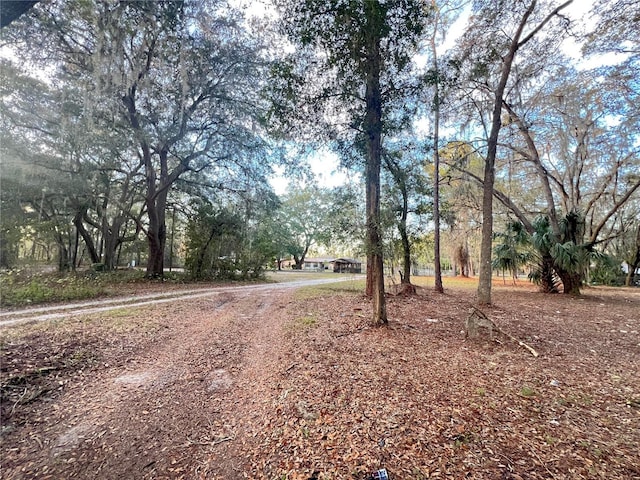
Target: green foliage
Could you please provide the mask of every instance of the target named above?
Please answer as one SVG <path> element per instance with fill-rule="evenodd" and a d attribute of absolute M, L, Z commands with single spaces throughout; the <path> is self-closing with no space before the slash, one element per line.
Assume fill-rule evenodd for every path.
<path fill-rule="evenodd" d="M 271 72 L 273 76 L 265 93 L 270 99 L 269 125 L 281 135 L 315 142 L 319 139 L 326 139 L 343 144 L 346 155 L 363 157 L 362 150 L 367 141 L 366 101 L 363 95 L 368 76 L 375 67 L 383 94 L 377 103 L 381 103 L 385 134 L 411 117 L 402 113 L 415 110 L 408 98 L 419 90 L 420 78 L 412 72 L 414 66 L 411 61 L 424 32 L 431 10 L 430 6 L 416 0 L 385 1 L 335 0 L 279 0 L 275 2 L 281 13 L 280 31 L 298 48 L 286 58 L 281 58 Z"/>
<path fill-rule="evenodd" d="M 27 270 L 0 271 L 0 306 L 23 306 L 41 303 L 90 299 L 122 292 L 128 284 L 148 283 L 149 279 L 145 277 L 144 272 L 137 270 L 119 270 L 103 272 L 98 272 L 91 270 L 63 274 L 58 272 L 52 273 L 37 273 Z M 161 282 L 183 283 L 185 279 L 184 274 L 174 272 L 166 275 Z"/>
<path fill-rule="evenodd" d="M 313 186 L 289 191 L 282 200 L 281 208 L 278 214 L 278 221 L 282 228 L 281 232 L 284 236 L 281 240 L 286 253 L 293 257 L 297 265 L 301 264 L 312 246 L 317 245 L 327 245 L 331 239 L 331 208 L 334 200 L 333 193 L 329 190 Z"/>
<path fill-rule="evenodd" d="M 521 222 L 515 221 L 510 221 L 507 224 L 504 232 L 494 233 L 494 238 L 500 241 L 493 247 L 493 254 L 492 267 L 497 270 L 508 271 L 516 278 L 519 269 L 523 267 L 529 263 L 532 257 L 530 243 L 530 238 Z"/>
<path fill-rule="evenodd" d="M 545 291 L 554 291 L 559 280 L 561 278 L 566 292 L 570 289 L 578 289 L 584 280 L 590 261 L 599 257 L 601 254 L 595 251 L 592 245 L 583 243 L 584 229 L 584 216 L 576 210 L 567 213 L 558 223 L 560 231 L 554 232 L 548 216 L 541 216 L 535 219 L 532 224 L 534 231 L 531 237 L 531 242 L 536 251 L 533 257 L 535 261 L 535 267 L 529 276 L 533 281 L 542 285 Z M 567 285 L 566 282 L 577 282 L 577 284 L 571 284 Z"/>
<path fill-rule="evenodd" d="M 318 322 L 316 318 L 313 314 L 307 314 L 304 316 L 295 318 L 289 325 L 289 328 L 293 331 L 307 331 L 311 329 L 316 327 Z"/>
<path fill-rule="evenodd" d="M 363 233 L 365 229 L 365 220 L 364 207 L 358 197 L 361 193 L 357 185 L 344 185 L 331 191 L 330 196 L 330 202 L 325 221 L 330 233 L 330 238 L 327 246 L 334 251 L 343 251 L 350 250 L 351 252 L 364 251 L 364 244 Z"/>
<path fill-rule="evenodd" d="M 264 35 L 254 36 L 246 28 L 241 15 L 228 2 L 215 0 L 175 2 L 138 1 L 113 3 L 101 0 L 87 0 L 44 5 L 2 32 L 19 56 L 47 71 L 48 82 L 35 81 L 30 71 L 14 75 L 10 85 L 0 87 L 1 120 L 12 128 L 1 128 L 0 148 L 6 145 L 5 135 L 10 138 L 14 156 L 27 166 L 24 173 L 27 180 L 36 166 L 47 171 L 45 184 L 49 190 L 36 207 L 32 199 L 25 203 L 51 226 L 53 240 L 63 254 L 61 266 L 77 256 L 71 251 L 78 236 L 91 263 L 103 262 L 106 269 L 113 269 L 122 245 L 136 240 L 142 228 L 149 243 L 149 274 L 162 277 L 166 227 L 167 199 L 173 200 L 177 186 L 184 187 L 178 198 L 182 201 L 198 186 L 206 185 L 209 191 L 244 192 L 258 184 L 265 184 L 271 160 L 260 128 L 264 103 L 258 94 L 267 60 L 261 55 Z M 5 81 L 8 69 L 1 69 Z"/>
<path fill-rule="evenodd" d="M 596 256 L 592 264 L 590 270 L 590 280 L 591 284 L 601 285 L 618 286 L 624 285 L 625 277 L 621 267 L 621 262 L 611 256 L 604 254 Z"/>
<path fill-rule="evenodd" d="M 88 299 L 106 293 L 105 282 L 100 278 L 90 274 L 70 274 L 66 275 L 52 274 L 30 274 L 26 272 L 14 270 L 0 273 L 0 305 L 5 306 L 21 306 L 49 302 Z"/>
<path fill-rule="evenodd" d="M 589 257 L 588 253 L 585 248 L 572 242 L 566 242 L 564 243 L 556 243 L 551 246 L 550 252 L 556 266 L 564 270 L 571 271 L 580 271 L 585 265 Z"/>
<path fill-rule="evenodd" d="M 231 207 L 217 207 L 208 202 L 202 202 L 188 221 L 186 234 L 187 238 L 185 266 L 191 278 L 196 279 L 254 279 L 263 276 L 265 266 L 273 257 L 275 252 L 268 228 L 268 222 L 262 222 L 260 218 L 252 218 L 248 212 L 243 215 L 237 209 L 232 212 Z M 259 216 L 266 219 L 267 212 L 259 212 Z"/>

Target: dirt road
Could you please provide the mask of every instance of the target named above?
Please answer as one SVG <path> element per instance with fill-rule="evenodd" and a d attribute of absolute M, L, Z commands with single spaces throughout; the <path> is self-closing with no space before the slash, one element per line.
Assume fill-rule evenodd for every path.
<path fill-rule="evenodd" d="M 266 396 L 264 390 L 276 387 L 278 376 L 286 372 L 287 365 L 281 363 L 280 344 L 286 324 L 291 287 L 315 282 L 210 290 L 206 292 L 187 292 L 167 298 L 150 297 L 141 302 L 136 299 L 80 306 L 68 311 L 20 317 L 23 321 L 48 319 L 65 315 L 87 316 L 110 309 L 144 307 L 145 327 L 151 334 L 135 337 L 134 345 L 94 352 L 100 358 L 86 369 L 77 371 L 69 378 L 61 374 L 59 394 L 37 406 L 37 411 L 30 414 L 29 424 L 20 427 L 22 439 L 3 459 L 3 478 L 105 478 L 113 479 L 197 477 L 233 479 L 242 477 L 234 467 L 241 459 L 233 455 L 239 449 L 228 445 L 251 441 L 247 436 L 254 404 Z M 115 333 L 114 342 L 127 342 L 127 338 Z"/>
<path fill-rule="evenodd" d="M 307 297 L 289 286 L 187 293 L 180 297 L 150 298 L 109 305 L 112 310 L 86 312 L 106 305 L 81 306 L 65 320 L 33 321 L 0 328 L 2 405 L 2 432 L 0 436 L 0 477 L 8 479 L 194 479 L 363 480 L 377 468 L 386 467 L 394 480 L 435 478 L 532 479 L 640 478 L 640 460 L 636 452 L 640 437 L 640 343 L 638 317 L 640 295 L 628 289 L 594 289 L 581 298 L 551 297 L 524 290 L 495 291 L 496 305 L 486 313 L 508 332 L 536 349 L 538 358 L 506 338 L 466 340 L 461 332 L 468 311 L 469 293 L 465 290 L 388 299 L 390 328 L 372 328 L 369 323 L 369 303 L 357 292 L 316 291 Z M 32 312 L 26 318 L 55 312 Z"/>
<path fill-rule="evenodd" d="M 300 279 L 273 284 L 246 285 L 238 286 L 208 287 L 193 289 L 178 289 L 165 292 L 159 292 L 137 295 L 121 296 L 121 297 L 38 307 L 0 311 L 0 328 L 22 323 L 52 320 L 67 318 L 71 316 L 86 315 L 111 311 L 125 307 L 129 308 L 146 306 L 179 301 L 184 301 L 230 293 L 242 293 L 247 292 L 266 293 L 309 286 L 356 280 L 354 276 L 339 278 L 333 277 L 325 279 L 320 278 Z"/>

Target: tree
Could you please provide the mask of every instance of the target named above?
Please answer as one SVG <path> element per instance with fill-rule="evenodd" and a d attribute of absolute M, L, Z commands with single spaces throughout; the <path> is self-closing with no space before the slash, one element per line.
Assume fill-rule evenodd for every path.
<path fill-rule="evenodd" d="M 634 197 L 640 188 L 640 178 L 637 174 L 639 149 L 633 137 L 639 125 L 637 115 L 625 115 L 635 102 L 636 95 L 621 95 L 617 76 L 603 78 L 600 72 L 595 79 L 593 72 L 578 73 L 562 68 L 558 77 L 561 81 L 552 81 L 543 89 L 544 95 L 531 93 L 529 98 L 523 96 L 520 107 L 505 101 L 504 105 L 509 115 L 510 123 L 509 127 L 519 139 L 512 137 L 509 146 L 534 173 L 544 194 L 544 204 L 554 244 L 544 251 L 552 256 L 544 262 L 554 269 L 562 281 L 564 293 L 578 294 L 586 272 L 585 264 L 598 245 L 616 235 L 613 231 L 616 217 Z M 547 143 L 546 148 L 539 145 L 541 136 Z M 618 117 L 618 122 L 610 122 L 611 117 Z"/>
<path fill-rule="evenodd" d="M 80 260 L 78 254 L 80 238 L 84 243 L 90 263 L 101 263 L 106 270 L 116 268 L 116 251 L 124 241 L 135 238 L 135 233 L 126 236 L 127 224 L 131 218 L 140 217 L 141 212 L 133 207 L 141 202 L 141 163 L 132 153 L 130 141 L 120 128 L 98 129 L 84 106 L 82 94 L 62 77 L 60 86 L 53 88 L 42 81 L 33 78 L 14 65 L 5 62 L 2 71 L 4 79 L 0 105 L 3 115 L 3 146 L 5 157 L 16 163 L 21 182 L 25 183 L 27 177 L 24 173 L 31 172 L 49 179 L 45 184 L 49 190 L 47 195 L 48 205 L 55 200 L 62 204 L 55 209 L 49 209 L 49 222 L 55 221 L 61 225 L 74 225 L 76 238 L 71 242 L 64 240 L 63 245 L 74 243 L 71 253 L 66 246 L 60 245 L 62 256 L 71 255 L 71 259 L 60 264 L 64 268 L 75 268 Z M 35 202 L 43 205 L 39 187 L 37 194 L 21 199 L 26 203 Z"/>
<path fill-rule="evenodd" d="M 427 76 L 433 92 L 431 105 L 433 124 L 432 130 L 433 138 L 433 162 L 434 166 L 433 187 L 434 252 L 434 273 L 435 279 L 434 288 L 437 293 L 444 293 L 442 280 L 441 263 L 441 240 L 440 187 L 440 137 L 441 107 L 444 100 L 445 68 L 441 68 L 441 58 L 438 53 L 438 39 L 443 40 L 446 33 L 446 27 L 452 24 L 455 17 L 455 13 L 459 6 L 451 5 L 447 2 L 437 2 L 433 0 L 431 4 L 434 15 L 428 38 L 428 48 L 431 58 L 431 64 Z"/>
<path fill-rule="evenodd" d="M 400 236 L 400 242 L 402 249 L 402 269 L 400 273 L 403 292 L 410 293 L 416 291 L 411 286 L 411 269 L 412 263 L 411 248 L 412 226 L 420 225 L 419 217 L 431 210 L 426 203 L 427 198 L 431 196 L 431 192 L 428 187 L 419 146 L 399 139 L 383 156 L 384 169 L 388 174 L 386 197 L 387 208 L 393 213 L 395 226 Z M 412 221 L 410 216 L 418 217 Z"/>
<path fill-rule="evenodd" d="M 588 34 L 589 43 L 585 44 L 586 53 L 596 53 L 617 52 L 625 55 L 630 54 L 632 61 L 637 61 L 640 50 L 640 41 L 636 36 L 627 34 L 636 27 L 637 18 L 640 13 L 640 5 L 632 0 L 598 0 L 593 7 L 593 12 L 597 17 L 598 21 L 593 31 Z"/>
<path fill-rule="evenodd" d="M 361 256 L 364 252 L 365 212 L 361 200 L 364 186 L 356 183 L 349 183 L 332 189 L 330 207 L 328 212 L 327 225 L 330 232 L 330 237 L 326 247 L 333 252 L 353 257 Z"/>
<path fill-rule="evenodd" d="M 450 256 L 454 265 L 454 273 L 458 268 L 462 276 L 474 275 L 478 261 L 477 246 L 480 237 L 479 233 L 482 227 L 482 189 L 471 179 L 481 179 L 484 164 L 483 159 L 469 142 L 452 141 L 446 144 L 441 150 L 439 155 L 445 167 L 442 171 L 442 183 L 446 186 L 441 197 L 444 206 L 442 216 L 451 229 L 447 232 Z"/>
<path fill-rule="evenodd" d="M 147 276 L 163 275 L 166 230 L 167 198 L 179 179 L 189 172 L 212 175 L 231 170 L 240 176 L 251 175 L 257 169 L 268 167 L 268 161 L 257 153 L 265 148 L 257 134 L 261 107 L 257 93 L 264 61 L 260 58 L 260 44 L 248 36 L 239 20 L 233 20 L 234 11 L 222 0 L 205 2 L 149 1 L 112 3 L 106 0 L 37 5 L 35 20 L 30 23 L 27 18 L 19 33 L 26 36 L 31 56 L 46 52 L 66 76 L 66 81 L 75 81 L 85 93 L 85 101 L 95 123 L 106 129 L 115 126 L 126 129 L 135 143 L 137 156 L 144 172 L 144 205 L 146 221 L 136 218 L 137 228 L 144 232 L 149 246 Z"/>
<path fill-rule="evenodd" d="M 330 133 L 336 138 L 350 134 L 352 129 L 359 132 L 362 153 L 365 160 L 364 177 L 366 186 L 367 272 L 367 294 L 373 296 L 373 323 L 379 325 L 387 324 L 380 219 L 380 174 L 384 132 L 392 126 L 390 113 L 402 96 L 403 74 L 410 70 L 410 59 L 422 32 L 425 17 L 421 2 L 410 0 L 397 0 L 389 2 L 370 0 L 365 2 L 332 0 L 328 1 L 308 0 L 303 2 L 282 0 L 278 4 L 282 11 L 282 30 L 299 49 L 291 61 L 282 63 L 277 72 L 284 81 L 274 96 L 274 110 L 287 125 L 314 117 L 323 119 L 322 126 L 333 124 Z"/>
<path fill-rule="evenodd" d="M 493 268 L 497 270 L 508 271 L 512 274 L 514 285 L 517 278 L 519 269 L 528 264 L 531 258 L 530 249 L 530 239 L 523 225 L 517 221 L 509 221 L 505 227 L 504 232 L 496 232 L 495 237 L 501 242 L 494 246 L 494 251 Z"/>
<path fill-rule="evenodd" d="M 434 230 L 434 288 L 437 293 L 443 293 L 444 291 L 442 282 L 440 240 L 440 222 L 441 218 L 440 211 L 440 158 L 439 154 L 440 132 L 440 111 L 441 95 L 439 62 L 437 50 L 436 39 L 440 17 L 440 13 L 436 14 L 433 29 L 429 41 L 432 58 L 432 69 L 434 78 L 433 111 L 433 137 L 434 141 L 433 154 L 434 171 L 433 186 L 433 208 Z M 435 0 L 433 2 L 435 7 Z"/>
<path fill-rule="evenodd" d="M 534 39 L 549 22 L 558 17 L 558 13 L 573 1 L 567 1 L 553 9 L 546 16 L 535 0 L 516 5 L 499 2 L 484 4 L 474 13 L 473 19 L 463 39 L 462 52 L 462 62 L 471 62 L 470 74 L 492 98 L 492 111 L 486 146 L 485 166 L 483 180 L 483 199 L 482 206 L 483 214 L 481 256 L 478 291 L 478 304 L 491 304 L 491 295 L 493 220 L 493 194 L 495 179 L 495 163 L 497 154 L 499 134 L 502 124 L 502 110 L 512 69 L 518 53 L 528 44 L 535 44 Z M 488 48 L 484 49 L 485 42 L 477 41 L 482 37 L 490 39 L 486 44 Z M 530 55 L 541 54 L 534 50 Z"/>
<path fill-rule="evenodd" d="M 285 233 L 284 244 L 286 252 L 294 258 L 294 269 L 302 269 L 305 258 L 311 247 L 318 244 L 326 244 L 330 241 L 331 235 L 329 216 L 332 200 L 330 191 L 311 186 L 303 189 L 291 190 L 282 200 L 282 204 L 277 221 L 284 227 Z"/>
<path fill-rule="evenodd" d="M 218 199 L 213 202 L 204 198 L 195 200 L 187 222 L 186 267 L 190 275 L 196 279 L 252 279 L 261 277 L 265 267 L 271 260 L 276 252 L 269 221 L 273 216 L 278 203 L 277 198 L 266 192 L 256 189 L 222 202 Z"/>

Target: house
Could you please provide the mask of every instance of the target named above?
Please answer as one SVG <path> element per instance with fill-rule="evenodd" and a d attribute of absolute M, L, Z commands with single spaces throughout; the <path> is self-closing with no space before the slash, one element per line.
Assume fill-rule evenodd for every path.
<path fill-rule="evenodd" d="M 354 259 L 344 258 L 337 258 L 332 261 L 334 273 L 362 273 L 362 262 Z"/>
<path fill-rule="evenodd" d="M 306 258 L 303 263 L 302 269 L 306 271 L 314 271 L 318 272 L 328 270 L 329 266 L 332 261 L 332 258 Z"/>
<path fill-rule="evenodd" d="M 318 257 L 316 258 L 306 258 L 303 262 L 302 267 L 302 271 L 313 272 L 333 271 L 335 273 L 362 273 L 362 264 L 359 260 L 347 258 Z M 293 260 L 286 260 L 281 262 L 281 267 L 286 269 L 289 268 L 293 268 L 294 263 Z"/>

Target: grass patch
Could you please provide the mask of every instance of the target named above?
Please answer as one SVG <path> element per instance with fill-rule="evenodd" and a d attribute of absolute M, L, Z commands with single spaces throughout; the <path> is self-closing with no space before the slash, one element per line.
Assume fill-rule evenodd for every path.
<path fill-rule="evenodd" d="M 294 318 L 289 325 L 289 329 L 292 331 L 303 331 L 317 327 L 317 320 L 314 314 L 307 313 L 305 316 Z"/>
<path fill-rule="evenodd" d="M 527 398 L 529 398 L 537 395 L 536 391 L 532 388 L 527 386 L 524 386 L 520 391 L 520 396 Z"/>
<path fill-rule="evenodd" d="M 155 282 L 170 283 L 184 283 L 185 275 L 178 273 L 169 273 L 161 280 L 148 280 L 143 271 L 133 270 L 122 270 L 107 272 L 98 272 L 90 270 L 80 272 L 58 273 L 51 273 L 33 272 L 25 270 L 0 271 L 0 306 L 25 306 L 55 302 L 84 300 L 121 293 L 123 288 L 130 284 Z"/>
<path fill-rule="evenodd" d="M 580 393 L 578 394 L 571 394 L 565 397 L 562 397 L 557 400 L 558 404 L 559 404 L 565 407 L 578 407 L 589 406 L 593 405 L 594 401 L 591 396 Z"/>
<path fill-rule="evenodd" d="M 285 283 L 306 280 L 325 279 L 329 279 L 333 278 L 337 279 L 341 279 L 345 278 L 345 274 L 329 272 L 311 272 L 287 270 L 281 271 L 268 271 L 265 275 L 268 280 L 278 283 Z"/>
<path fill-rule="evenodd" d="M 73 300 L 92 298 L 106 294 L 106 282 L 92 271 L 85 274 L 69 274 L 65 275 L 53 274 L 33 274 L 17 271 L 10 271 L 0 274 L 0 306 L 22 306 L 49 302 Z"/>
<path fill-rule="evenodd" d="M 445 289 L 449 288 L 473 290 L 477 289 L 478 283 L 478 277 L 466 277 L 458 276 L 454 277 L 448 276 L 442 276 L 443 286 Z M 412 276 L 411 279 L 412 284 L 427 288 L 433 288 L 435 285 L 435 278 L 432 276 Z M 513 284 L 511 280 L 507 281 L 505 286 L 501 277 L 494 276 L 492 279 L 492 285 L 498 288 L 502 287 L 509 288 L 513 288 Z M 518 287 L 527 287 L 533 285 L 528 280 L 522 279 L 518 279 L 516 285 Z M 400 278 L 395 279 L 396 283 L 400 283 Z"/>
<path fill-rule="evenodd" d="M 344 281 L 333 283 L 303 287 L 299 289 L 297 289 L 294 295 L 296 300 L 302 300 L 334 295 L 339 294 L 356 294 L 363 293 L 365 288 L 365 281 L 363 278 L 362 280 Z"/>

